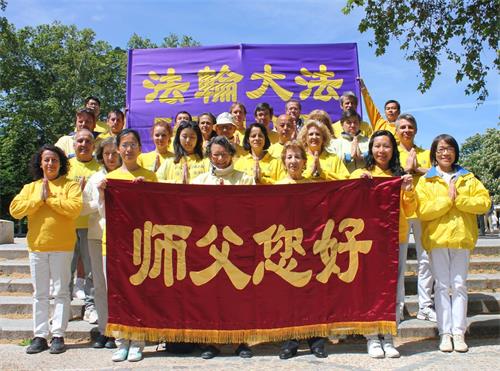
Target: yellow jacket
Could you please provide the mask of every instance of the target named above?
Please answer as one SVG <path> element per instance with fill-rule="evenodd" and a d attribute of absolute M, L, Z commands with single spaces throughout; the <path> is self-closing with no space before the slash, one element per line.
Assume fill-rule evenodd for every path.
<path fill-rule="evenodd" d="M 399 229 L 399 243 L 407 243 L 408 227 L 407 218 L 414 213 L 417 207 L 417 203 L 415 190 L 412 189 L 411 191 L 405 191 L 401 190 L 400 199 Z M 374 177 L 392 177 L 393 175 L 389 169 L 385 171 L 375 165 L 372 170 L 364 169 L 360 169 L 356 170 L 351 174 L 350 178 L 355 179 L 360 178 L 363 173 L 367 173 L 372 175 Z"/>
<path fill-rule="evenodd" d="M 315 177 L 312 173 L 314 165 L 314 156 L 308 153 L 307 154 L 307 159 L 306 168 L 303 174 L 305 178 L 311 178 L 315 180 L 340 180 L 349 178 L 349 173 L 343 162 L 335 154 L 331 154 L 324 150 L 320 155 L 319 160 L 321 168 L 321 171 L 318 177 Z"/>
<path fill-rule="evenodd" d="M 171 158 L 175 156 L 173 153 L 169 151 L 165 154 L 161 154 L 159 153 L 155 150 L 153 150 L 153 151 L 145 153 L 141 153 L 138 158 L 137 161 L 138 165 L 146 169 L 151 171 L 155 171 L 154 167 L 156 160 L 156 156 L 159 155 L 160 165 L 161 166 L 167 158 Z"/>
<path fill-rule="evenodd" d="M 259 161 L 259 165 L 261 170 L 261 180 L 262 184 L 273 184 L 277 181 L 285 177 L 286 173 L 282 164 L 281 159 L 277 159 L 272 157 L 269 153 L 265 153 L 267 154 Z M 235 162 L 234 167 L 235 169 L 243 172 L 252 177 L 254 177 L 255 160 L 252 155 L 249 153 L 244 156 L 238 158 Z"/>
<path fill-rule="evenodd" d="M 472 250 L 475 246 L 478 235 L 478 231 L 476 215 L 484 214 L 490 207 L 490 197 L 488 192 L 481 182 L 469 171 L 457 166 L 457 179 L 455 185 L 457 194 L 454 203 L 448 195 L 448 185 L 438 172 L 436 167 L 432 167 L 419 181 L 416 189 L 418 201 L 418 216 L 422 223 L 422 244 L 428 252 L 434 248 L 459 248 Z"/>
<path fill-rule="evenodd" d="M 395 123 L 389 122 L 388 120 L 384 119 L 375 105 L 367 89 L 365 88 L 361 90 L 362 94 L 365 105 L 367 112 L 369 118 L 373 129 L 373 131 L 382 130 L 386 130 L 390 131 L 395 136 Z"/>
<path fill-rule="evenodd" d="M 360 127 L 361 134 L 369 138 L 370 138 L 373 132 L 373 130 L 371 126 L 366 122 L 361 120 Z M 335 122 L 332 126 L 334 138 L 341 138 L 342 136 L 343 128 L 340 120 Z"/>
<path fill-rule="evenodd" d="M 72 181 L 79 182 L 82 177 L 85 177 L 86 181 L 95 173 L 100 170 L 101 166 L 93 157 L 91 161 L 86 162 L 78 161 L 77 157 L 72 157 L 69 161 L 70 166 L 68 171 L 67 178 Z M 88 223 L 89 215 L 79 216 L 76 221 L 76 229 L 84 229 L 88 228 Z"/>
<path fill-rule="evenodd" d="M 193 179 L 209 170 L 209 163 L 208 159 L 200 159 L 197 155 L 193 154 L 182 158 L 178 163 L 174 163 L 174 158 L 170 158 L 164 161 L 156 173 L 159 181 L 169 183 L 174 183 L 181 184 L 183 180 L 183 165 L 186 161 L 188 169 L 188 179 L 190 184 Z"/>
<path fill-rule="evenodd" d="M 284 145 L 278 142 L 271 144 L 271 145 L 268 149 L 268 153 L 273 157 L 281 160 L 282 150 L 283 152 Z"/>
<path fill-rule="evenodd" d="M 220 185 L 222 181 L 223 185 L 256 185 L 253 177 L 249 176 L 241 171 L 235 170 L 232 163 L 230 166 L 224 169 L 219 169 L 213 168 L 209 171 L 196 177 L 192 182 L 193 184 L 216 185 Z"/>
<path fill-rule="evenodd" d="M 27 238 L 29 252 L 50 252 L 73 251 L 76 240 L 76 227 L 75 220 L 80 213 L 82 206 L 82 194 L 78 183 L 68 180 L 64 175 L 54 180 L 49 182 L 50 195 L 45 202 L 41 199 L 42 185 L 44 180 L 40 179 L 24 186 L 19 194 L 15 196 L 10 205 L 10 213 L 16 220 L 28 216 L 28 231 Z"/>

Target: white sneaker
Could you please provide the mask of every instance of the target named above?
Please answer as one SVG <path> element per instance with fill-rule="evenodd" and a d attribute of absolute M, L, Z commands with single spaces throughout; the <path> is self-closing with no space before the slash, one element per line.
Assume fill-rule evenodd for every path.
<path fill-rule="evenodd" d="M 128 354 L 127 360 L 130 362 L 137 362 L 142 360 L 143 358 L 143 356 L 141 348 L 135 345 L 131 344 L 129 349 Z"/>
<path fill-rule="evenodd" d="M 378 339 L 372 339 L 368 340 L 367 345 L 367 347 L 368 353 L 370 357 L 379 359 L 385 357 L 385 355 L 384 351 L 382 347 L 381 341 L 377 338 Z"/>
<path fill-rule="evenodd" d="M 449 334 L 445 334 L 441 335 L 441 338 L 439 346 L 439 350 L 442 352 L 452 352 L 453 350 L 452 336 Z"/>
<path fill-rule="evenodd" d="M 85 295 L 84 288 L 85 280 L 82 278 L 76 278 L 74 285 L 73 292 L 73 297 L 81 300 L 85 299 Z"/>
<path fill-rule="evenodd" d="M 118 350 L 113 353 L 112 360 L 114 362 L 121 362 L 127 359 L 129 351 L 128 347 L 124 346 L 125 347 L 120 347 Z"/>
<path fill-rule="evenodd" d="M 83 318 L 84 321 L 89 322 L 90 318 L 91 309 L 85 309 L 84 313 Z"/>
<path fill-rule="evenodd" d="M 392 336 L 388 336 L 386 335 L 382 343 L 382 347 L 386 357 L 391 358 L 399 358 L 400 354 L 398 350 L 394 347 Z"/>
<path fill-rule="evenodd" d="M 464 340 L 464 335 L 458 334 L 454 335 L 453 336 L 453 346 L 455 351 L 458 352 L 466 352 L 468 351 L 468 347 Z"/>
<path fill-rule="evenodd" d="M 94 309 L 90 309 L 89 312 L 90 312 L 88 316 L 88 320 L 89 324 L 97 324 L 98 322 L 98 315 L 96 310 Z"/>
<path fill-rule="evenodd" d="M 437 319 L 436 314 L 433 308 L 431 307 L 426 307 L 426 308 L 419 310 L 419 312 L 417 314 L 417 319 L 422 320 L 426 320 L 432 322 L 437 322 Z"/>

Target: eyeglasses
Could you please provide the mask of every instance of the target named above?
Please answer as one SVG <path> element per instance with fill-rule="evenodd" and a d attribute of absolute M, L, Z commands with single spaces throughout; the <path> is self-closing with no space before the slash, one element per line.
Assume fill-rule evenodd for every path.
<path fill-rule="evenodd" d="M 120 146 L 121 148 L 125 149 L 129 148 L 134 149 L 138 148 L 139 145 L 137 143 L 129 142 L 124 142 L 126 143 L 121 143 Z"/>
<path fill-rule="evenodd" d="M 439 154 L 444 154 L 446 152 L 451 153 L 455 153 L 455 151 L 454 147 L 440 147 L 442 148 L 437 148 L 436 153 Z"/>

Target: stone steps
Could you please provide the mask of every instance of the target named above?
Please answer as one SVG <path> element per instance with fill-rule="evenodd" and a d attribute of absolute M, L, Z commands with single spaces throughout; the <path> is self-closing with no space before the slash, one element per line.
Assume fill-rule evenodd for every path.
<path fill-rule="evenodd" d="M 500 272 L 500 256 L 497 255 L 485 256 L 478 257 L 472 256 L 469 266 L 469 271 L 487 270 L 496 271 Z M 409 259 L 406 263 L 406 272 L 417 273 L 418 268 L 418 264 L 417 260 Z"/>
<path fill-rule="evenodd" d="M 487 290 L 498 290 L 500 287 L 500 273 L 481 273 L 477 274 L 469 274 L 467 280 L 467 286 L 469 292 L 477 292 Z M 405 279 L 405 293 L 408 295 L 415 295 L 417 292 L 417 276 L 406 276 Z"/>
<path fill-rule="evenodd" d="M 467 336 L 498 336 L 500 333 L 500 314 L 480 314 L 467 317 L 468 325 Z M 33 333 L 32 323 L 32 319 L 16 319 L 0 318 L 0 338 L 14 340 L 31 338 Z M 409 319 L 404 321 L 400 324 L 398 336 L 405 338 L 433 338 L 438 336 L 438 332 L 436 323 L 415 319 Z M 80 320 L 70 321 L 64 338 L 75 340 L 84 340 L 95 339 L 97 335 L 97 326 L 88 324 L 88 323 Z"/>
<path fill-rule="evenodd" d="M 31 295 L 29 296 L 0 296 L 0 315 L 11 314 L 32 314 L 32 309 L 33 299 Z M 76 318 L 81 317 L 82 312 L 82 308 L 84 304 L 83 300 L 77 299 L 73 299 L 70 306 L 71 310 L 70 318 Z M 54 302 L 52 299 L 50 302 L 52 307 Z"/>

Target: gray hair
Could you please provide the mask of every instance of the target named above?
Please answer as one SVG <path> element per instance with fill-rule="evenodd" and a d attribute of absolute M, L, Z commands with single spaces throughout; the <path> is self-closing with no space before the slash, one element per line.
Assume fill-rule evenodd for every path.
<path fill-rule="evenodd" d="M 418 130 L 417 128 L 417 124 L 416 120 L 414 116 L 408 113 L 402 113 L 404 114 L 400 114 L 396 120 L 396 129 L 399 130 L 400 124 L 400 120 L 405 120 L 411 123 L 416 131 Z"/>
<path fill-rule="evenodd" d="M 79 133 L 83 132 L 87 132 L 90 135 L 92 139 L 92 143 L 95 143 L 95 139 L 93 133 L 89 130 L 84 128 L 79 130 L 74 134 L 73 139 L 73 143 L 76 143 L 76 139 Z"/>
<path fill-rule="evenodd" d="M 354 92 L 350 91 L 345 91 L 340 97 L 340 104 L 343 105 L 344 101 L 344 99 L 349 98 L 353 100 L 357 107 L 358 103 L 358 99 Z"/>
<path fill-rule="evenodd" d="M 221 146 L 225 148 L 225 149 L 231 156 L 232 157 L 236 154 L 236 150 L 232 143 L 224 136 L 216 136 L 212 138 L 211 138 L 207 144 L 206 147 L 206 157 L 210 158 L 212 153 L 211 150 L 212 145 L 216 144 Z"/>

